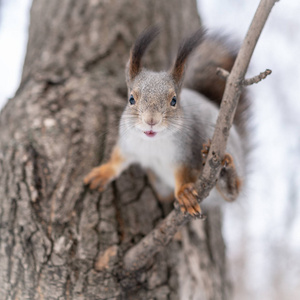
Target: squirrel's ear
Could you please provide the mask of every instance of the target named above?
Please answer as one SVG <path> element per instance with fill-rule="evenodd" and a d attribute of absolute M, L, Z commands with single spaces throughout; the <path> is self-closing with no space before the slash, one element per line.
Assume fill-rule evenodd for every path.
<path fill-rule="evenodd" d="M 146 28 L 138 37 L 130 52 L 130 57 L 126 67 L 126 73 L 128 80 L 132 80 L 133 79 L 138 75 L 141 70 L 141 60 L 146 50 L 149 45 L 159 33 L 160 31 L 159 27 L 157 26 L 153 26 Z"/>
<path fill-rule="evenodd" d="M 200 45 L 203 40 L 205 31 L 202 28 L 198 30 L 193 34 L 182 42 L 179 47 L 175 63 L 171 71 L 170 72 L 175 82 L 179 87 L 182 84 L 185 67 L 186 62 L 189 55 Z"/>

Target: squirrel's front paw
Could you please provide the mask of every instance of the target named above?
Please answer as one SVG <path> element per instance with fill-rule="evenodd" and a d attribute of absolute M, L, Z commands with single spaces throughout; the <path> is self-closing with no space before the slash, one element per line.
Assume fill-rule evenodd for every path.
<path fill-rule="evenodd" d="M 181 186 L 181 187 L 177 193 L 176 197 L 179 203 L 181 211 L 184 213 L 188 212 L 190 215 L 195 216 L 202 216 L 202 214 L 200 206 L 197 200 L 198 194 L 193 183 L 188 183 Z"/>
<path fill-rule="evenodd" d="M 112 181 L 114 177 L 114 174 L 113 169 L 106 164 L 93 168 L 91 172 L 84 178 L 84 184 L 89 185 L 90 189 L 98 189 L 100 192 L 104 190 L 110 181 Z"/>

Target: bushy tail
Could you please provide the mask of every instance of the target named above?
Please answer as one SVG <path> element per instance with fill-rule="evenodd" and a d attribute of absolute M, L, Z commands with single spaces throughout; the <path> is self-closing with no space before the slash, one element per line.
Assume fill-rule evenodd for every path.
<path fill-rule="evenodd" d="M 215 74 L 218 66 L 228 71 L 232 69 L 235 60 L 238 52 L 231 47 L 224 37 L 214 36 L 206 36 L 204 40 L 196 50 L 192 57 L 190 58 L 186 72 L 183 86 L 187 88 L 192 89 L 202 94 L 219 106 L 224 92 L 226 81 Z M 248 118 L 249 110 L 249 103 L 244 90 L 239 101 L 234 121 L 240 133 L 244 135 L 246 134 L 246 122 Z"/>

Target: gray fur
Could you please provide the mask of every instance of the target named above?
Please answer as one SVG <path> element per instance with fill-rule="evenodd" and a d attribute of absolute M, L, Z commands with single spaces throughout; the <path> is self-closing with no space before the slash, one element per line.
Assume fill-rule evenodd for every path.
<path fill-rule="evenodd" d="M 212 138 L 218 114 L 218 107 L 214 101 L 197 92 L 185 88 L 181 90 L 181 84 L 174 80 L 173 72 L 153 72 L 142 68 L 135 77 L 130 79 L 127 76 L 128 98 L 134 97 L 135 104 L 128 103 L 121 118 L 118 145 L 125 160 L 122 169 L 133 163 L 137 163 L 146 169 L 151 169 L 156 176 L 160 186 L 164 185 L 169 188 L 174 189 L 175 185 L 175 173 L 177 168 L 183 166 L 193 170 L 202 171 L 202 145 Z M 243 140 L 236 124 L 231 130 L 228 142 L 227 150 L 233 157 L 238 176 L 241 180 L 245 174 L 245 169 Z M 224 194 L 228 195 L 227 183 L 233 178 L 222 177 L 219 187 L 224 190 Z M 194 70 L 201 69 L 202 64 L 211 64 L 202 57 L 196 63 L 200 66 L 193 66 Z M 207 86 L 214 88 L 215 77 L 207 74 L 207 79 L 212 81 Z M 231 56 L 225 51 L 223 59 L 227 63 Z M 177 101 L 175 106 L 169 105 L 175 96 Z M 154 137 L 149 137 L 148 132 L 155 132 Z M 217 54 L 224 53 L 219 48 Z M 208 58 L 212 56 L 210 48 Z M 219 42 L 218 47 L 223 46 Z M 206 77 L 203 73 L 202 78 Z M 214 191 L 211 195 L 215 195 Z"/>
<path fill-rule="evenodd" d="M 173 170 L 166 171 L 164 176 L 163 166 L 169 159 L 161 149 L 162 145 L 169 144 L 176 151 L 168 153 L 173 156 L 169 165 L 164 167 L 172 169 L 175 166 L 184 165 L 194 169 L 202 169 L 202 159 L 201 152 L 203 143 L 207 142 L 212 137 L 218 113 L 218 108 L 205 97 L 191 90 L 183 89 L 181 95 L 180 100 L 175 114 L 172 109 L 167 107 L 170 103 L 165 100 L 165 95 L 166 89 L 159 81 L 157 86 L 154 86 L 155 96 L 148 97 L 146 101 L 140 100 L 140 104 L 138 108 L 132 109 L 128 104 L 120 122 L 120 134 L 119 145 L 125 156 L 129 158 L 130 163 L 137 163 L 146 168 L 151 168 L 161 181 L 173 188 L 174 188 L 174 183 L 170 178 L 166 178 Z M 158 132 L 163 136 L 152 139 L 144 139 L 142 131 L 139 135 L 139 130 L 135 127 L 140 121 L 141 113 L 147 111 L 147 107 L 151 107 L 150 112 L 158 111 L 162 112 L 169 109 L 171 113 L 167 115 L 162 132 Z M 229 138 L 227 150 L 233 157 L 236 165 L 239 176 L 243 176 L 244 172 L 242 168 L 243 164 L 243 150 L 240 137 L 234 125 L 231 131 Z M 162 73 L 155 74 L 151 80 L 149 72 L 146 78 L 148 84 L 153 83 L 160 76 L 166 76 Z M 172 123 L 177 117 L 181 121 L 176 129 L 172 129 Z M 136 110 L 140 110 L 140 112 L 136 114 Z M 144 149 L 140 155 L 141 149 Z M 144 91 L 147 91 L 148 86 Z"/>

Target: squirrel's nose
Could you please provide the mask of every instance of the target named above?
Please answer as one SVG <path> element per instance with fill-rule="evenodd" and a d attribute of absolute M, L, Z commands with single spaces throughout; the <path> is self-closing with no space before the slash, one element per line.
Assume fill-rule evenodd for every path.
<path fill-rule="evenodd" d="M 147 124 L 153 126 L 157 124 L 158 122 L 156 119 L 155 121 L 153 117 L 147 120 L 146 121 Z"/>
<path fill-rule="evenodd" d="M 155 126 L 155 125 L 160 123 L 161 119 L 162 118 L 158 115 L 148 115 L 147 117 L 147 115 L 143 117 L 143 121 L 147 124 L 151 126 Z"/>

